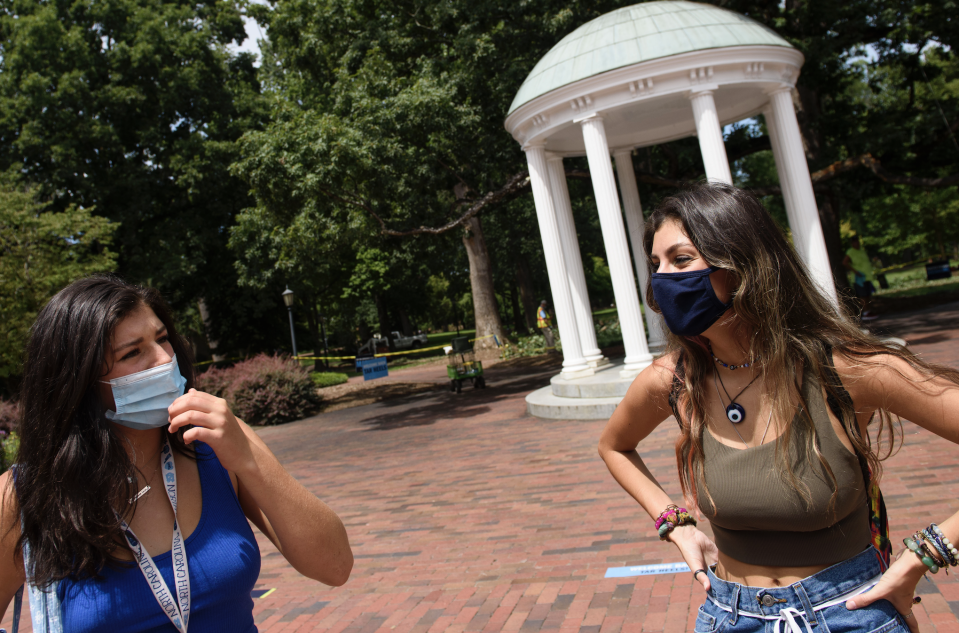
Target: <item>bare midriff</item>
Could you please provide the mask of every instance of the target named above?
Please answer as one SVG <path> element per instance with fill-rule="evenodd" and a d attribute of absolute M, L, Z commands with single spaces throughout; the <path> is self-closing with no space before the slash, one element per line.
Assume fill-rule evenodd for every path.
<path fill-rule="evenodd" d="M 747 586 L 766 588 L 785 587 L 808 577 L 832 565 L 818 565 L 798 567 L 778 567 L 747 564 L 734 559 L 720 552 L 715 570 L 716 576 L 725 581 L 738 583 Z"/>

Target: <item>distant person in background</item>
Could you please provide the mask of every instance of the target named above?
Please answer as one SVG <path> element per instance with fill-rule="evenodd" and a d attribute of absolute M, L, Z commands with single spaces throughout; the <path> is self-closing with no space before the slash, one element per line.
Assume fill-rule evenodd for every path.
<path fill-rule="evenodd" d="M 862 312 L 860 317 L 861 321 L 870 321 L 876 318 L 875 314 L 868 309 L 871 297 L 876 292 L 873 283 L 875 278 L 872 264 L 869 257 L 861 247 L 860 239 L 856 235 L 851 242 L 851 247 L 847 251 L 843 263 L 845 268 L 854 273 L 854 279 L 853 286 L 856 297 L 860 299 L 862 304 Z"/>
<path fill-rule="evenodd" d="M 551 326 L 551 318 L 547 309 L 547 301 L 543 299 L 537 311 L 537 326 L 545 339 L 546 345 L 548 350 L 553 350 L 555 347 L 555 342 Z"/>

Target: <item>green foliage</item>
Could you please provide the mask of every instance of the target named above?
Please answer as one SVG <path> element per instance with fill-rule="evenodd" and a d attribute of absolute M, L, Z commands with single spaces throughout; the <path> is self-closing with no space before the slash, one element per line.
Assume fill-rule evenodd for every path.
<path fill-rule="evenodd" d="M 456 310 L 457 308 L 460 322 L 466 327 L 475 327 L 475 321 L 472 296 L 470 292 L 464 292 L 456 302 Z"/>
<path fill-rule="evenodd" d="M 287 358 L 262 354 L 225 369 L 212 368 L 200 375 L 197 380 L 198 389 L 226 399 L 235 415 L 251 425 L 273 425 L 294 421 L 311 415 L 317 411 L 321 401 L 309 372 Z"/>
<path fill-rule="evenodd" d="M 35 184 L 50 210 L 85 209 L 114 222 L 118 272 L 129 280 L 157 286 L 181 314 L 194 341 L 204 338 L 204 326 L 192 315 L 199 297 L 205 298 L 211 312 L 212 338 L 220 342 L 220 354 L 253 346 L 275 346 L 274 332 L 282 335 L 285 316 L 279 297 L 282 287 L 263 294 L 238 288 L 226 231 L 238 211 L 249 203 L 245 187 L 226 171 L 237 156 L 237 139 L 246 131 L 261 124 L 265 115 L 253 56 L 246 54 L 232 55 L 227 47 L 246 38 L 239 0 L 97 0 L 92 2 L 0 0 L 0 170 L 13 169 Z"/>
<path fill-rule="evenodd" d="M 615 301 L 610 270 L 604 258 L 587 253 L 583 258 L 585 278 L 590 297 L 594 304 L 600 306 L 607 306 Z"/>
<path fill-rule="evenodd" d="M 28 332 L 38 312 L 55 293 L 72 281 L 92 273 L 112 271 L 116 264 L 116 255 L 110 248 L 117 226 L 105 218 L 93 215 L 90 210 L 70 205 L 57 212 L 49 210 L 49 205 L 38 202 L 35 189 L 16 185 L 10 177 L 0 178 L 0 379 L 19 374 Z"/>
<path fill-rule="evenodd" d="M 619 320 L 609 322 L 602 320 L 597 321 L 595 324 L 597 343 L 599 348 L 603 348 L 622 343 L 623 339 Z"/>
<path fill-rule="evenodd" d="M 951 255 L 959 238 L 959 195 L 955 188 L 920 190 L 900 186 L 892 188 L 886 195 L 877 196 L 863 201 L 863 210 L 860 222 L 863 228 L 863 245 L 871 255 L 879 254 L 891 264 L 905 250 L 910 250 L 913 260 L 926 256 Z"/>
<path fill-rule="evenodd" d="M 505 359 L 534 356 L 545 354 L 549 352 L 547 348 L 545 338 L 540 334 L 521 337 L 517 337 L 515 343 L 505 342 L 501 349 L 501 357 Z M 562 348 L 560 343 L 558 333 L 554 329 L 554 336 L 556 340 L 556 350 L 561 352 Z"/>
<path fill-rule="evenodd" d="M 7 401 L 0 398 L 0 473 L 5 472 L 15 461 L 19 442 L 18 437 L 15 431 L 18 423 L 18 407 L 15 402 Z"/>
<path fill-rule="evenodd" d="M 346 383 L 349 377 L 345 373 L 331 372 L 311 372 L 310 376 L 313 383 L 317 388 L 321 388 L 333 386 Z"/>
<path fill-rule="evenodd" d="M 9 469 L 16 461 L 17 452 L 19 447 L 19 438 L 16 433 L 12 433 L 4 436 L 0 433 L 0 474 Z"/>
<path fill-rule="evenodd" d="M 453 302 L 449 293 L 450 284 L 449 280 L 443 275 L 431 275 L 427 281 L 427 291 L 430 305 L 429 322 L 433 329 L 438 329 L 452 323 L 453 319 Z"/>

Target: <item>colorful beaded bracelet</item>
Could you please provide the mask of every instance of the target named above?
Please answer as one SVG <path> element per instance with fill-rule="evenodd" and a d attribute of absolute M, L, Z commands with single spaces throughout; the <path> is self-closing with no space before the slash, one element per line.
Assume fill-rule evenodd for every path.
<path fill-rule="evenodd" d="M 937 573 L 941 567 L 948 573 L 948 567 L 954 567 L 959 565 L 959 550 L 949 540 L 937 525 L 933 523 L 928 527 L 917 532 L 911 537 L 903 540 L 904 545 L 919 557 L 932 573 Z"/>
<path fill-rule="evenodd" d="M 661 540 L 665 540 L 670 532 L 677 527 L 683 525 L 697 525 L 695 518 L 684 508 L 670 504 L 659 516 L 654 523 Z"/>
<path fill-rule="evenodd" d="M 945 547 L 951 559 L 950 563 L 953 567 L 959 565 L 959 551 L 942 532 L 938 525 L 933 523 L 928 528 L 938 537 Z"/>
<path fill-rule="evenodd" d="M 930 545 L 934 548 L 936 552 L 942 560 L 942 566 L 954 566 L 955 564 L 954 560 L 951 554 L 940 537 L 933 532 L 929 527 L 922 530 L 922 536 L 926 541 Z"/>
<path fill-rule="evenodd" d="M 903 541 L 904 545 L 919 557 L 922 562 L 927 566 L 932 573 L 938 573 L 939 569 L 934 560 L 926 554 L 922 548 L 911 538 L 906 537 Z"/>
<path fill-rule="evenodd" d="M 942 556 L 936 547 L 924 533 L 921 531 L 915 534 L 913 538 L 927 556 L 931 558 L 940 569 L 947 568 L 948 564 L 944 556 Z"/>

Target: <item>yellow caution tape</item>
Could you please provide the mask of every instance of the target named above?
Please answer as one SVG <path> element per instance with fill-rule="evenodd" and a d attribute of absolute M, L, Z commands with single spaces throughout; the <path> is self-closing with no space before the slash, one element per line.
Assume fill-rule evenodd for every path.
<path fill-rule="evenodd" d="M 442 349 L 450 345 L 440 345 L 431 347 L 384 353 L 380 354 L 374 354 L 374 357 L 382 357 L 420 353 Z M 295 360 L 356 360 L 356 355 L 346 356 L 301 356 L 291 357 Z M 216 361 L 211 360 L 199 362 L 193 365 L 197 367 L 217 362 L 230 362 L 238 360 L 244 360 L 244 358 L 238 357 Z M 496 336 L 491 334 L 481 337 L 469 339 L 470 343 L 492 337 Z"/>
<path fill-rule="evenodd" d="M 233 358 L 217 360 L 213 360 L 205 361 L 194 363 L 193 367 L 197 367 L 209 364 L 221 362 L 231 362 L 239 360 L 245 360 L 245 357 L 235 357 Z"/>

